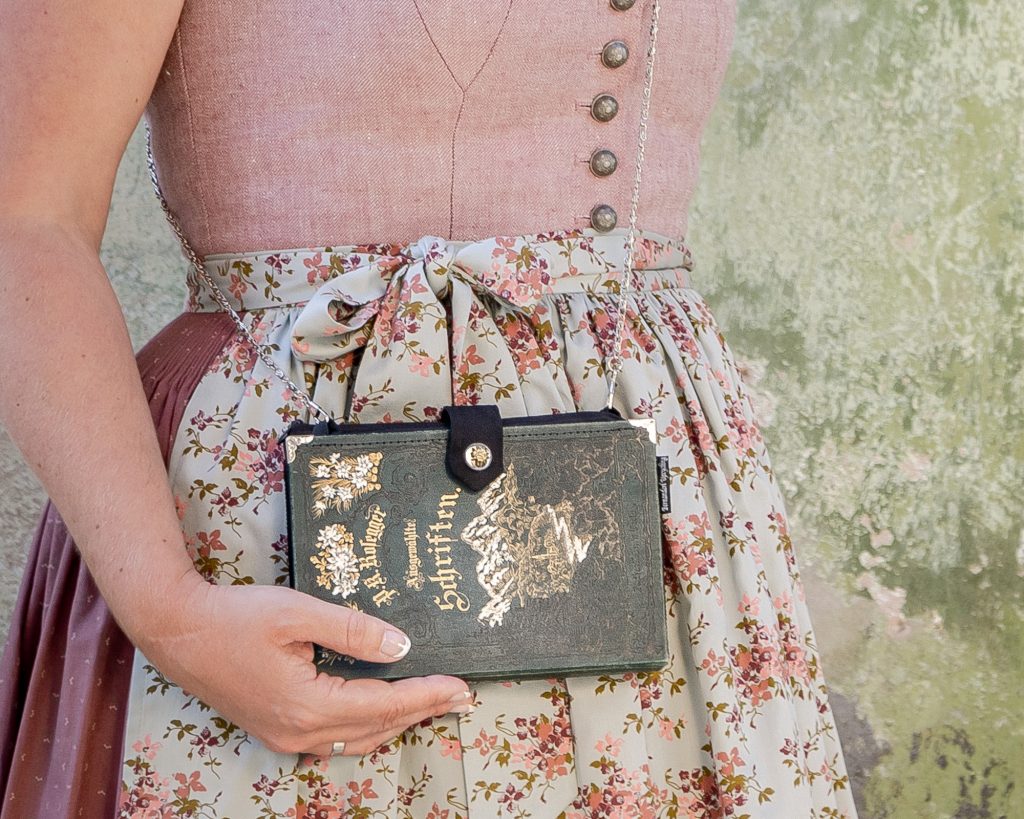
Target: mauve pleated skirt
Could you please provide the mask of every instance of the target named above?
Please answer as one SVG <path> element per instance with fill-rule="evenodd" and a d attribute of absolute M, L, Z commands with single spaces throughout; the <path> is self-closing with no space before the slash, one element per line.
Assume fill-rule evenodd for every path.
<path fill-rule="evenodd" d="M 0 668 L 0 819 L 59 819 L 66 817 L 96 818 L 114 816 L 119 796 L 125 711 L 132 668 L 133 647 L 111 615 L 56 508 L 47 501 L 34 533 Z M 186 405 L 196 385 L 232 335 L 234 327 L 227 313 L 184 313 L 162 329 L 136 356 L 165 461 Z"/>

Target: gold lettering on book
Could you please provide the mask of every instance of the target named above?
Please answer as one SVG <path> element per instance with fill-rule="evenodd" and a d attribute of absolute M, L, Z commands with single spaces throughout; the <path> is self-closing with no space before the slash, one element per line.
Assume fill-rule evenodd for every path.
<path fill-rule="evenodd" d="M 360 569 L 379 568 L 378 551 L 384 532 L 386 512 L 376 503 L 367 508 L 370 515 L 366 533 L 360 541 L 363 553 L 360 559 Z"/>
<path fill-rule="evenodd" d="M 383 589 L 373 596 L 374 603 L 379 607 L 383 605 L 390 605 L 394 597 L 398 596 L 399 592 L 393 589 Z"/>
<path fill-rule="evenodd" d="M 383 547 L 383 539 L 385 532 L 386 511 L 378 504 L 373 504 L 367 509 L 368 521 L 366 530 L 359 542 L 362 552 L 359 556 L 359 567 L 368 573 L 361 578 L 365 588 L 376 591 L 372 599 L 377 606 L 390 605 L 392 601 L 400 592 L 387 587 L 387 577 L 382 574 L 379 552 Z"/>
<path fill-rule="evenodd" d="M 378 570 L 371 575 L 363 579 L 363 582 L 366 587 L 372 589 L 378 589 L 386 586 L 386 578 L 383 577 Z"/>
<path fill-rule="evenodd" d="M 416 519 L 406 519 L 403 533 L 408 555 L 408 568 L 405 578 L 406 587 L 421 591 L 425 580 L 422 571 L 422 561 L 419 556 L 418 551 L 419 536 Z"/>
<path fill-rule="evenodd" d="M 436 584 L 444 593 L 432 597 L 435 603 L 442 611 L 449 611 L 454 608 L 461 612 L 467 611 L 470 604 L 468 598 L 458 590 L 458 580 L 463 577 L 455 568 L 441 568 L 427 579 Z M 432 548 L 427 551 L 433 552 Z"/>
<path fill-rule="evenodd" d="M 461 573 L 453 567 L 454 562 L 451 556 L 451 544 L 459 542 L 450 536 L 455 507 L 461 494 L 461 487 L 457 486 L 454 492 L 443 494 L 440 499 L 436 513 L 437 521 L 429 525 L 425 538 L 430 545 L 427 550 L 434 562 L 434 573 L 428 576 L 429 580 L 437 586 L 441 593 L 432 597 L 435 604 L 443 611 L 457 610 L 463 613 L 469 609 L 470 601 L 458 588 L 458 582 L 462 577 Z"/>

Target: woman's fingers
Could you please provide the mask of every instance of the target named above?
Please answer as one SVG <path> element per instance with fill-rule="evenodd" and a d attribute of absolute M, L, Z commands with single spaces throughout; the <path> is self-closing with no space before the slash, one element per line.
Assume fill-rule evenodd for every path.
<path fill-rule="evenodd" d="M 334 756 L 344 756 L 359 757 L 373 752 L 381 746 L 391 742 L 403 733 L 404 729 L 400 731 L 381 732 L 346 742 L 342 753 L 334 753 L 334 747 L 331 741 L 319 743 L 308 752 L 308 756 L 322 759 Z"/>
<path fill-rule="evenodd" d="M 465 682 L 458 678 L 444 675 L 431 675 L 424 677 L 412 677 L 395 681 L 390 684 L 392 691 L 397 691 L 412 708 L 416 712 L 440 715 L 454 709 L 469 710 L 466 706 L 472 707 L 473 695 Z"/>
<path fill-rule="evenodd" d="M 290 615 L 285 626 L 290 639 L 301 641 L 310 641 L 343 654 L 363 660 L 378 662 L 392 662 L 405 656 L 412 644 L 403 631 L 378 618 L 344 606 L 320 600 L 303 592 L 293 591 L 294 597 L 290 607 Z"/>
<path fill-rule="evenodd" d="M 474 709 L 472 693 L 465 691 L 439 704 L 434 702 L 424 709 L 405 714 L 399 723 L 383 729 L 380 725 L 361 721 L 357 726 L 349 720 L 337 725 L 326 726 L 321 730 L 311 733 L 309 737 L 309 753 L 321 756 L 331 752 L 334 741 L 345 741 L 346 745 L 343 753 L 347 755 L 368 753 L 379 745 L 400 734 L 409 727 L 416 725 L 429 718 L 451 713 L 460 714 Z M 391 684 L 396 685 L 410 682 L 411 678 Z"/>
<path fill-rule="evenodd" d="M 328 733 L 325 738 L 318 738 L 311 747 L 309 753 L 314 756 L 323 757 L 335 755 L 352 756 L 360 756 L 370 753 L 383 745 L 392 741 L 410 727 L 420 724 L 425 720 L 432 717 L 441 716 L 435 710 L 412 715 L 407 726 L 388 731 L 371 733 L 345 742 L 343 750 L 338 754 L 334 754 L 334 744 L 338 736 Z M 464 708 L 466 703 L 459 706 Z"/>
<path fill-rule="evenodd" d="M 181 634 L 160 655 L 169 662 L 163 673 L 275 752 L 289 754 L 308 752 L 330 753 L 334 741 L 347 741 L 346 754 L 365 754 L 427 717 L 443 714 L 469 700 L 467 683 L 455 677 L 442 675 L 410 678 L 391 683 L 381 680 L 347 679 L 319 672 L 313 662 L 312 643 L 372 661 L 384 661 L 380 648 L 389 640 L 403 652 L 406 643 L 387 634 L 391 627 L 383 620 L 279 586 L 210 586 L 192 602 L 194 628 Z"/>
<path fill-rule="evenodd" d="M 469 702 L 467 683 L 457 678 L 441 675 L 409 678 L 392 682 L 370 679 L 348 679 L 322 674 L 316 678 L 321 691 L 317 698 L 317 709 L 325 725 L 340 727 L 357 726 L 383 731 L 403 728 L 411 723 L 412 716 L 421 713 L 445 713 L 451 708 Z"/>

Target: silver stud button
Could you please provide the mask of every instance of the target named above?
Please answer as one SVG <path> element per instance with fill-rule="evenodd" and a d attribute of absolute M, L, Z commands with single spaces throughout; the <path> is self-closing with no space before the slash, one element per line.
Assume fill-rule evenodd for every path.
<path fill-rule="evenodd" d="M 610 149 L 597 149 L 592 154 L 589 161 L 589 167 L 593 174 L 600 177 L 608 176 L 616 170 L 617 166 L 617 157 Z"/>
<path fill-rule="evenodd" d="M 493 456 L 491 449 L 485 444 L 477 442 L 469 445 L 465 450 L 464 455 L 467 464 L 473 469 L 477 471 L 482 471 L 492 464 Z"/>
<path fill-rule="evenodd" d="M 617 215 L 615 210 L 608 204 L 601 203 L 593 207 L 590 214 L 590 219 L 592 227 L 600 232 L 607 232 L 613 229 L 617 222 Z"/>
<path fill-rule="evenodd" d="M 609 68 L 616 68 L 624 64 L 628 60 L 629 51 L 626 43 L 620 40 L 612 40 L 605 44 L 602 50 L 601 57 L 602 63 Z"/>
<path fill-rule="evenodd" d="M 591 104 L 591 114 L 597 121 L 606 122 L 614 118 L 618 111 L 618 102 L 611 94 L 601 93 L 594 97 Z"/>
<path fill-rule="evenodd" d="M 635 0 L 610 0 L 610 4 L 613 9 L 620 11 L 624 11 L 630 9 L 634 4 Z"/>

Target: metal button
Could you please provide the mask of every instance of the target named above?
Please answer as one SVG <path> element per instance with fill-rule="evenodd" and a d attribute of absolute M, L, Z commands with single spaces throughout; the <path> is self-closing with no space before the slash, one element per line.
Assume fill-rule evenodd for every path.
<path fill-rule="evenodd" d="M 592 154 L 589 161 L 589 167 L 593 174 L 600 177 L 608 176 L 616 170 L 617 166 L 617 157 L 610 149 L 597 149 Z"/>
<path fill-rule="evenodd" d="M 635 0 L 610 0 L 610 4 L 613 9 L 623 11 L 630 9 L 634 4 Z"/>
<path fill-rule="evenodd" d="M 491 449 L 485 444 L 478 442 L 469 445 L 465 450 L 464 455 L 467 464 L 473 469 L 477 471 L 481 471 L 487 468 L 491 464 L 493 457 Z"/>
<path fill-rule="evenodd" d="M 602 203 L 594 206 L 591 211 L 590 216 L 591 225 L 595 229 L 601 232 L 606 232 L 612 230 L 615 226 L 617 222 L 617 215 L 615 210 L 610 205 Z"/>
<path fill-rule="evenodd" d="M 618 102 L 612 95 L 605 93 L 601 93 L 594 97 L 591 104 L 591 114 L 597 121 L 606 122 L 614 118 L 618 111 Z"/>
<path fill-rule="evenodd" d="M 612 40 L 605 44 L 602 50 L 601 59 L 604 65 L 610 68 L 616 68 L 624 64 L 627 60 L 629 53 L 628 47 L 624 41 L 618 40 Z"/>

